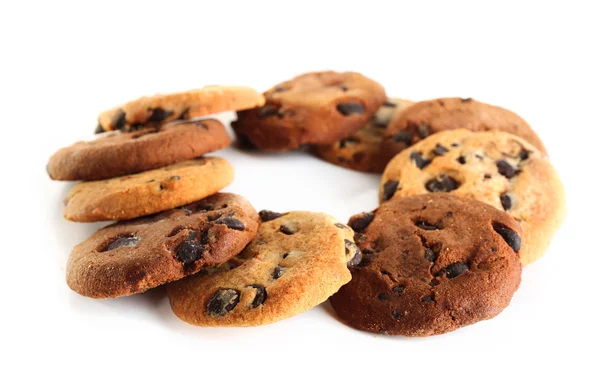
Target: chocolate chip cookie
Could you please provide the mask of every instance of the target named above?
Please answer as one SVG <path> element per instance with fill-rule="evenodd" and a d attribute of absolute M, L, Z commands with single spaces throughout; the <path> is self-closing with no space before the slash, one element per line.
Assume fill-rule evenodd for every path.
<path fill-rule="evenodd" d="M 387 161 L 382 155 L 381 144 L 388 124 L 396 113 L 403 111 L 414 103 L 412 101 L 394 98 L 390 98 L 385 104 L 381 106 L 374 116 L 368 121 L 366 125 L 350 136 L 334 143 L 325 145 L 315 145 L 311 151 L 320 158 L 331 163 L 344 167 L 355 170 L 367 172 L 383 172 Z"/>
<path fill-rule="evenodd" d="M 85 182 L 76 185 L 71 191 L 65 200 L 66 207 L 64 211 L 64 217 L 72 221 L 87 222 L 114 220 L 126 220 L 181 206 L 204 198 L 217 192 L 232 182 L 234 170 L 228 161 L 215 157 L 209 157 L 190 160 L 162 168 L 122 177 L 99 181 Z"/>
<path fill-rule="evenodd" d="M 98 125 L 96 129 L 96 133 L 115 130 L 132 131 L 149 126 L 155 127 L 162 124 L 177 120 L 184 120 L 226 111 L 247 109 L 264 105 L 264 97 L 254 89 L 244 87 L 222 86 L 208 86 L 201 89 L 178 93 L 168 94 L 158 94 L 153 96 L 143 97 L 102 113 L 98 116 Z"/>
<path fill-rule="evenodd" d="M 524 243 L 519 255 L 523 266 L 531 263 L 543 255 L 563 220 L 566 212 L 564 190 L 557 173 L 544 155 L 532 145 L 517 136 L 497 131 L 483 132 L 473 132 L 463 129 L 437 133 L 401 152 L 388 165 L 382 177 L 380 188 L 380 200 L 385 201 L 392 198 L 435 192 L 450 192 L 455 195 L 469 197 L 482 201 L 508 213 L 521 223 L 524 235 Z"/>
<path fill-rule="evenodd" d="M 349 227 L 322 213 L 300 212 L 281 213 L 261 211 L 262 224 L 254 241 L 238 256 L 218 268 L 204 271 L 167 286 L 171 307 L 179 318 L 189 323 L 201 326 L 251 326 L 272 323 L 301 313 L 323 302 L 351 279 L 348 267 L 357 264 L 362 256 L 353 241 L 353 232 Z"/>
<path fill-rule="evenodd" d="M 516 253 L 520 250 L 521 229 L 518 223 L 507 214 L 479 201 L 439 193 L 400 198 L 385 203 L 374 211 L 352 217 L 349 223 L 356 231 L 356 241 L 363 254 L 362 262 L 351 270 L 353 279 L 331 298 L 331 304 L 339 316 L 351 326 L 363 330 L 392 335 L 427 336 L 445 333 L 498 315 L 509 303 L 520 282 L 522 268 Z"/>
<path fill-rule="evenodd" d="M 262 107 L 238 112 L 238 120 L 231 124 L 239 139 L 246 141 L 260 150 L 271 151 L 285 151 L 295 149 L 305 144 L 329 144 L 347 137 L 365 125 L 386 100 L 384 88 L 379 84 L 361 74 L 350 72 L 339 73 L 331 71 L 305 74 L 279 84 L 265 92 L 266 104 Z"/>
<path fill-rule="evenodd" d="M 533 145 L 545 155 L 546 150 L 542 142 L 526 121 L 511 111 L 495 106 L 487 104 L 468 98 L 442 98 L 417 103 L 408 110 L 397 115 L 390 123 L 385 132 L 385 137 L 382 146 L 382 153 L 387 161 L 391 160 L 395 155 L 409 146 L 437 132 L 462 128 L 474 131 L 491 131 L 495 130 L 507 132 L 521 137 Z"/>
<path fill-rule="evenodd" d="M 219 193 L 198 202 L 189 204 L 180 208 L 166 211 L 150 216 L 114 224 L 99 230 L 85 241 L 74 247 L 67 264 L 66 274 L 67 282 L 70 288 L 81 295 L 96 298 L 110 298 L 132 295 L 197 272 L 204 268 L 222 264 L 239 253 L 256 235 L 260 219 L 253 207 L 243 197 L 233 194 Z"/>
<path fill-rule="evenodd" d="M 164 125 L 157 128 L 146 128 L 129 133 L 124 133 L 119 131 L 103 134 L 94 140 L 85 142 L 78 142 L 57 152 L 50 158 L 47 168 L 49 176 L 55 180 L 98 180 L 122 176 L 162 167 L 197 157 L 210 152 L 221 149 L 229 145 L 231 141 L 224 126 L 217 120 L 210 119 L 199 121 Z"/>

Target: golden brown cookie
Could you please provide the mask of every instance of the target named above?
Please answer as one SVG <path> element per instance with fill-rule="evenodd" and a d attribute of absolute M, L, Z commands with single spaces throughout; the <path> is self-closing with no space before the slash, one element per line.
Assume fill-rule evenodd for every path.
<path fill-rule="evenodd" d="M 381 145 L 387 126 L 396 113 L 403 111 L 414 103 L 412 101 L 394 98 L 390 98 L 362 128 L 352 135 L 339 141 L 325 145 L 317 145 L 313 146 L 312 150 L 314 154 L 324 160 L 339 166 L 360 171 L 382 173 L 388 161 L 381 155 Z"/>
<path fill-rule="evenodd" d="M 181 206 L 204 198 L 214 194 L 231 183 L 234 175 L 234 169 L 227 160 L 215 157 L 209 157 L 190 160 L 166 167 L 128 176 L 98 181 L 80 183 L 73 188 L 65 200 L 66 207 L 64 211 L 64 217 L 72 221 L 86 222 L 116 220 L 126 220 Z"/>
<path fill-rule="evenodd" d="M 408 110 L 397 115 L 390 123 L 385 133 L 385 137 L 382 146 L 382 153 L 387 161 L 391 160 L 400 151 L 432 134 L 443 131 L 462 128 L 474 131 L 491 131 L 495 130 L 502 131 L 519 136 L 538 148 L 545 155 L 546 150 L 542 142 L 526 121 L 513 112 L 500 107 L 487 104 L 468 98 L 464 99 L 458 98 L 442 98 L 417 103 Z"/>
<path fill-rule="evenodd" d="M 98 180 L 122 176 L 162 167 L 198 157 L 204 154 L 221 149 L 229 145 L 231 141 L 224 126 L 218 121 L 213 119 L 192 122 L 169 124 L 156 128 L 146 128 L 130 133 L 123 133 L 119 131 L 104 134 L 91 141 L 79 142 L 58 151 L 50 158 L 47 168 L 49 176 L 55 180 Z"/>
<path fill-rule="evenodd" d="M 548 247 L 552 238 L 564 219 L 566 211 L 564 189 L 556 172 L 545 156 L 532 145 L 517 136 L 497 131 L 475 133 L 464 129 L 437 133 L 401 152 L 390 162 L 384 171 L 380 186 L 380 200 L 434 192 L 450 192 L 456 195 L 477 199 L 507 212 L 522 224 L 524 236 L 523 247 L 519 253 L 522 264 L 526 265 L 540 258 Z"/>
<path fill-rule="evenodd" d="M 256 235 L 260 220 L 254 208 L 242 197 L 234 194 L 218 193 L 203 200 L 180 208 L 166 211 L 150 216 L 113 224 L 99 230 L 85 241 L 74 247 L 67 264 L 66 274 L 68 286 L 80 295 L 96 298 L 110 298 L 132 295 L 197 272 L 203 268 L 222 264 L 240 252 Z"/>
<path fill-rule="evenodd" d="M 301 313 L 323 302 L 351 278 L 347 265 L 359 263 L 360 253 L 353 241 L 353 232 L 349 227 L 340 223 L 330 216 L 321 213 L 303 212 L 291 212 L 282 214 L 261 210 L 262 223 L 256 238 L 240 255 L 216 269 L 206 271 L 171 284 L 167 288 L 171 306 L 175 314 L 186 322 L 201 326 L 251 326 L 272 323 Z"/>
<path fill-rule="evenodd" d="M 262 106 L 265 100 L 263 96 L 255 90 L 247 87 L 221 86 L 207 86 L 203 88 L 179 93 L 167 94 L 160 94 L 140 98 L 110 110 L 104 112 L 99 115 L 96 133 L 115 130 L 132 131 L 148 126 L 156 126 L 176 120 L 184 120 L 231 110 L 242 110 Z"/>
<path fill-rule="evenodd" d="M 231 124 L 239 139 L 249 143 L 260 150 L 271 151 L 285 151 L 295 149 L 305 144 L 329 144 L 347 137 L 362 127 L 386 101 L 385 89 L 379 84 L 360 74 L 352 72 L 339 73 L 331 71 L 305 74 L 279 84 L 265 92 L 266 104 L 262 107 L 238 112 L 238 120 Z"/>
<path fill-rule="evenodd" d="M 521 276 L 521 265 L 515 252 L 519 250 L 521 230 L 517 222 L 505 213 L 479 201 L 439 193 L 398 198 L 385 203 L 373 212 L 360 214 L 351 218 L 349 223 L 356 231 L 356 241 L 363 254 L 362 262 L 351 270 L 353 279 L 329 300 L 337 314 L 352 327 L 367 331 L 392 335 L 427 336 L 445 333 L 495 316 L 508 306 L 514 293 L 519 287 Z"/>

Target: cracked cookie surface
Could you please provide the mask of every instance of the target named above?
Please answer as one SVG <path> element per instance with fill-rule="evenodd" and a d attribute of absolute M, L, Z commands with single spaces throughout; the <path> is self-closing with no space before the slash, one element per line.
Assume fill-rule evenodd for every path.
<path fill-rule="evenodd" d="M 531 263 L 541 257 L 547 249 L 554 234 L 560 226 L 565 216 L 566 210 L 564 190 L 557 173 L 544 155 L 533 146 L 517 136 L 497 131 L 483 132 L 475 132 L 462 129 L 437 133 L 401 152 L 387 166 L 382 177 L 379 193 L 382 202 L 392 198 L 435 192 L 446 192 L 479 200 L 505 211 L 522 224 L 524 238 L 523 248 L 518 255 L 523 265 Z"/>
<path fill-rule="evenodd" d="M 95 298 L 110 298 L 132 295 L 197 272 L 203 268 L 222 264 L 237 254 L 255 237 L 260 221 L 259 216 L 247 200 L 240 196 L 226 193 L 218 193 L 200 201 L 149 216 L 113 224 L 99 230 L 85 241 L 74 247 L 68 261 L 66 271 L 67 283 L 71 289 L 82 295 Z"/>
<path fill-rule="evenodd" d="M 209 157 L 190 160 L 173 165 L 132 175 L 99 181 L 83 182 L 76 185 L 71 191 L 65 200 L 64 217 L 72 221 L 87 222 L 117 220 L 126 220 L 147 215 L 174 208 L 203 199 L 217 192 L 232 182 L 234 170 L 230 163 L 224 159 L 216 157 Z"/>
<path fill-rule="evenodd" d="M 267 211 L 260 211 L 262 222 L 255 240 L 239 255 L 217 268 L 206 270 L 167 286 L 170 303 L 175 314 L 181 319 L 189 323 L 202 326 L 250 326 L 272 323 L 301 313 L 323 302 L 351 279 L 348 266 L 356 265 L 362 256 L 353 241 L 353 230 L 330 216 L 322 213 L 300 212 L 279 213 Z"/>
<path fill-rule="evenodd" d="M 374 211 L 353 216 L 348 223 L 356 230 L 355 239 L 364 257 L 356 267 L 351 268 L 352 280 L 331 297 L 331 304 L 339 316 L 352 327 L 372 332 L 408 336 L 427 336 L 449 332 L 461 327 L 494 317 L 507 307 L 520 282 L 522 268 L 517 256 L 520 245 L 521 229 L 518 223 L 507 214 L 481 202 L 445 194 L 427 194 L 395 199 L 385 203 Z"/>
<path fill-rule="evenodd" d="M 365 125 L 381 105 L 386 102 L 385 90 L 380 84 L 360 74 L 352 72 L 339 73 L 331 71 L 304 74 L 279 84 L 264 93 L 266 101 L 263 107 L 238 112 L 238 120 L 231 124 L 239 139 L 247 142 L 260 150 L 271 151 L 285 151 L 295 149 L 305 144 L 329 144 L 347 137 Z"/>

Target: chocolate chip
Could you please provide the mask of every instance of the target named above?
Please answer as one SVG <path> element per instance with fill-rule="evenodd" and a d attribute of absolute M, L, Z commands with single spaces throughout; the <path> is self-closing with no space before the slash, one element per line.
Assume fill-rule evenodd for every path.
<path fill-rule="evenodd" d="M 289 256 L 289 254 L 291 253 L 287 252 L 283 254 L 282 258 L 285 259 Z"/>
<path fill-rule="evenodd" d="M 397 142 L 401 142 L 407 145 L 411 145 L 412 139 L 412 135 L 409 131 L 405 130 L 403 130 L 394 135 L 393 139 Z"/>
<path fill-rule="evenodd" d="M 336 108 L 338 112 L 345 116 L 351 115 L 354 114 L 364 114 L 365 111 L 363 105 L 359 103 L 355 102 L 349 102 L 347 103 L 343 103 L 337 104 Z"/>
<path fill-rule="evenodd" d="M 431 160 L 427 160 L 418 152 L 415 151 L 410 154 L 410 158 L 415 164 L 419 169 L 422 169 L 431 163 Z"/>
<path fill-rule="evenodd" d="M 256 293 L 254 298 L 251 304 L 251 308 L 255 308 L 262 304 L 266 301 L 267 297 L 267 292 L 264 286 L 258 284 L 254 284 L 250 286 L 256 289 Z"/>
<path fill-rule="evenodd" d="M 104 133 L 105 131 L 101 125 L 97 125 L 97 126 L 94 132 L 96 134 Z"/>
<path fill-rule="evenodd" d="M 415 220 L 415 225 L 420 228 L 424 230 L 429 230 L 427 231 L 434 230 L 439 230 L 441 229 L 438 225 L 432 224 L 424 220 L 417 220 L 416 222 Z"/>
<path fill-rule="evenodd" d="M 435 252 L 431 249 L 430 248 L 426 248 L 424 254 L 425 259 L 430 262 L 435 262 L 437 258 L 437 256 Z"/>
<path fill-rule="evenodd" d="M 497 223 L 493 224 L 493 228 L 505 241 L 515 252 L 519 252 L 521 245 L 521 238 L 516 232 L 509 228 L 504 225 Z"/>
<path fill-rule="evenodd" d="M 497 167 L 499 173 L 509 179 L 514 177 L 517 173 L 517 169 L 512 166 L 511 164 L 504 160 L 501 160 L 496 163 Z"/>
<path fill-rule="evenodd" d="M 455 142 L 456 143 L 452 143 L 451 146 L 451 147 L 455 148 L 460 146 L 460 144 Z"/>
<path fill-rule="evenodd" d="M 273 272 L 272 276 L 275 280 L 279 278 L 283 275 L 284 271 L 284 270 L 281 266 L 277 265 L 273 271 Z"/>
<path fill-rule="evenodd" d="M 129 130 L 130 131 L 136 131 L 142 129 L 145 125 L 141 123 L 134 123 L 130 125 Z M 151 134 L 150 133 L 146 133 L 143 135 L 149 134 Z M 151 132 L 151 133 L 155 133 L 156 132 Z"/>
<path fill-rule="evenodd" d="M 187 120 L 189 117 L 189 108 L 186 108 L 180 115 L 177 119 L 178 120 Z"/>
<path fill-rule="evenodd" d="M 349 226 L 356 232 L 364 230 L 371 223 L 375 216 L 375 214 L 371 212 L 365 212 L 358 215 L 353 216 L 350 220 L 349 222 Z"/>
<path fill-rule="evenodd" d="M 180 176 L 176 175 L 172 176 L 171 175 L 170 180 L 176 181 L 179 181 L 181 179 Z"/>
<path fill-rule="evenodd" d="M 389 200 L 395 193 L 396 192 L 399 185 L 399 181 L 397 180 L 390 180 L 385 183 L 383 187 L 383 195 L 382 197 L 384 201 Z"/>
<path fill-rule="evenodd" d="M 220 317 L 225 315 L 234 309 L 238 303 L 240 299 L 240 292 L 236 290 L 232 289 L 221 289 L 216 292 L 207 303 L 207 313 L 212 317 Z"/>
<path fill-rule="evenodd" d="M 438 143 L 434 149 L 433 148 L 433 153 L 438 156 L 441 156 L 448 152 L 449 150 L 442 145 Z"/>
<path fill-rule="evenodd" d="M 167 118 L 171 116 L 173 113 L 172 111 L 166 111 L 163 109 L 158 107 L 151 110 L 153 111 L 148 119 L 148 122 L 154 122 L 159 123 L 163 121 Z"/>
<path fill-rule="evenodd" d="M 287 89 L 285 87 L 279 86 L 277 87 L 271 92 L 276 93 L 287 91 Z"/>
<path fill-rule="evenodd" d="M 258 213 L 260 217 L 263 222 L 267 222 L 278 218 L 283 216 L 283 214 L 281 213 L 275 212 L 268 210 L 262 210 Z"/>
<path fill-rule="evenodd" d="M 264 105 L 260 110 L 258 114 L 259 119 L 263 119 L 273 115 L 275 115 L 278 113 L 279 107 L 278 107 L 271 105 Z"/>
<path fill-rule="evenodd" d="M 428 124 L 422 124 L 417 127 L 417 131 L 420 137 L 423 139 L 430 135 L 430 131 L 429 126 Z"/>
<path fill-rule="evenodd" d="M 193 263 L 194 262 L 201 258 L 202 254 L 206 251 L 206 247 L 197 241 L 193 241 L 187 240 L 180 244 L 175 250 L 175 255 L 177 259 L 185 264 Z"/>
<path fill-rule="evenodd" d="M 122 130 L 125 128 L 126 122 L 126 115 L 124 111 L 120 109 L 114 117 L 112 121 L 113 127 L 116 130 Z"/>
<path fill-rule="evenodd" d="M 364 254 L 370 255 L 375 253 L 376 251 L 372 249 L 366 248 L 365 248 L 361 250 L 363 255 Z"/>
<path fill-rule="evenodd" d="M 397 105 L 397 104 L 389 100 L 387 101 L 385 101 L 387 102 L 382 105 L 385 107 L 396 107 Z"/>
<path fill-rule="evenodd" d="M 461 98 L 461 102 L 463 103 L 467 103 L 472 101 L 474 99 L 470 98 Z"/>
<path fill-rule="evenodd" d="M 401 285 L 400 285 L 393 287 L 392 290 L 394 293 L 398 293 L 398 294 L 406 292 L 405 291 L 405 286 Z"/>
<path fill-rule="evenodd" d="M 373 258 L 369 256 L 363 256 L 361 260 L 357 265 L 357 267 L 365 267 L 369 265 L 372 262 Z"/>
<path fill-rule="evenodd" d="M 391 314 L 394 319 L 397 319 L 403 316 L 404 315 L 396 311 L 392 311 Z"/>
<path fill-rule="evenodd" d="M 378 299 L 382 301 L 386 301 L 390 299 L 389 298 L 387 294 L 383 293 L 382 293 L 378 295 Z"/>
<path fill-rule="evenodd" d="M 451 279 L 456 277 L 463 273 L 464 272 L 469 269 L 468 265 L 464 264 L 465 263 L 457 262 L 459 263 L 455 263 L 451 264 L 444 269 L 442 270 L 442 274 L 445 274 L 447 278 Z"/>
<path fill-rule="evenodd" d="M 424 297 L 420 300 L 424 303 L 433 302 L 433 300 L 434 300 L 432 296 L 428 296 Z"/>
<path fill-rule="evenodd" d="M 347 256 L 351 256 L 352 258 L 347 262 L 348 267 L 353 267 L 357 265 L 361 262 L 362 258 L 362 255 L 360 250 L 356 244 L 349 240 L 346 239 L 344 240 L 345 244 L 345 252 Z"/>
<path fill-rule="evenodd" d="M 221 218 L 215 221 L 215 224 L 221 224 L 226 226 L 231 229 L 242 231 L 246 230 L 245 229 L 245 225 L 242 221 L 237 219 L 230 216 L 226 216 L 228 217 Z"/>
<path fill-rule="evenodd" d="M 458 157 L 457 160 L 461 165 L 466 163 L 466 159 L 465 157 L 461 155 L 461 156 Z"/>
<path fill-rule="evenodd" d="M 340 84 L 336 86 L 344 92 L 348 91 L 348 87 L 347 86 L 343 84 Z"/>
<path fill-rule="evenodd" d="M 529 158 L 529 152 L 525 150 L 522 150 L 519 155 L 520 160 L 525 160 Z"/>
<path fill-rule="evenodd" d="M 511 197 L 507 194 L 505 193 L 500 196 L 500 200 L 503 208 L 505 210 L 510 210 L 512 206 L 512 201 Z"/>
<path fill-rule="evenodd" d="M 490 179 L 492 178 L 491 174 L 487 173 L 485 174 L 484 175 L 484 179 Z"/>
<path fill-rule="evenodd" d="M 448 211 L 446 214 L 447 217 L 453 217 L 453 212 L 452 211 Z"/>
<path fill-rule="evenodd" d="M 432 179 L 427 182 L 425 186 L 429 192 L 450 192 L 457 189 L 461 184 L 454 179 L 444 174 L 443 174 L 436 178 Z"/>
<path fill-rule="evenodd" d="M 114 240 L 104 249 L 101 251 L 108 251 L 119 248 L 124 247 L 133 247 L 137 245 L 139 241 L 139 237 L 131 235 L 127 235 L 125 236 L 121 236 Z"/>
<path fill-rule="evenodd" d="M 291 235 L 297 232 L 298 231 L 297 227 L 291 224 L 284 224 L 280 226 L 280 232 L 281 232 L 287 235 Z"/>

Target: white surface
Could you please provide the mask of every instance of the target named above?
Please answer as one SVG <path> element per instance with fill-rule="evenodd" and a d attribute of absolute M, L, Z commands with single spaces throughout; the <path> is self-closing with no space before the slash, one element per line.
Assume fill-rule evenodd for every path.
<path fill-rule="evenodd" d="M 337 4 L 246 1 L 243 6 L 219 1 L 133 5 L 122 2 L 14 2 L 0 4 L 2 160 L 3 246 L 0 377 L 111 377 L 256 377 L 277 378 L 329 374 L 336 378 L 357 375 L 368 377 L 503 377 L 530 374 L 565 374 L 579 378 L 596 376 L 598 329 L 597 311 L 598 231 L 598 85 L 598 22 L 594 2 L 533 5 L 483 2 L 460 6 L 422 4 L 379 4 L 375 1 Z M 270 326 L 246 329 L 207 329 L 188 326 L 173 316 L 162 291 L 115 300 L 99 301 L 80 297 L 65 286 L 64 269 L 71 246 L 89 236 L 99 225 L 69 223 L 62 218 L 61 200 L 71 185 L 49 181 L 44 168 L 48 158 L 57 148 L 91 137 L 98 112 L 141 95 L 187 89 L 208 84 L 240 84 L 262 89 L 306 71 L 328 69 L 360 71 L 385 85 L 389 95 L 418 100 L 442 96 L 468 96 L 514 110 L 528 120 L 543 139 L 564 182 L 568 198 L 569 215 L 544 259 L 524 269 L 522 283 L 509 308 L 496 318 L 443 336 L 420 339 L 394 338 L 358 332 L 338 322 L 328 306 L 320 306 L 304 314 Z M 230 148 L 218 153 L 236 166 L 236 180 L 227 190 L 245 195 L 259 209 L 325 211 L 345 222 L 350 215 L 376 207 L 378 177 L 337 168 L 304 154 L 259 155 L 243 153 Z"/>

